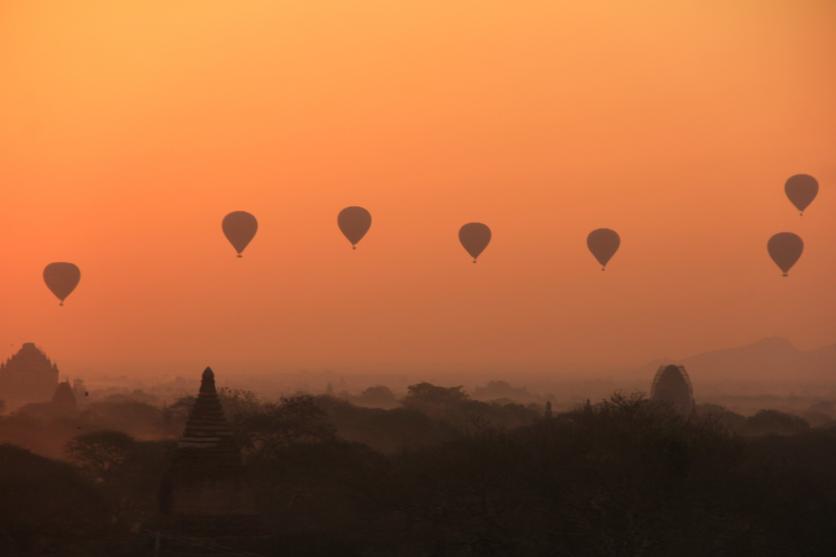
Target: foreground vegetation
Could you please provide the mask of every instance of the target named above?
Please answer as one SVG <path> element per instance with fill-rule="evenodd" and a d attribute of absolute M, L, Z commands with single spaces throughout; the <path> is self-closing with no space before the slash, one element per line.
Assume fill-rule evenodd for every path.
<path fill-rule="evenodd" d="M 746 418 L 709 406 L 687 421 L 666 408 L 636 397 L 621 396 L 549 417 L 540 408 L 510 403 L 491 404 L 472 400 L 461 390 L 415 385 L 402 403 L 393 409 L 363 408 L 335 398 L 298 396 L 267 404 L 244 392 L 223 392 L 224 404 L 240 442 L 261 515 L 269 531 L 258 551 L 263 555 L 418 556 L 746 556 L 828 556 L 836 553 L 836 428 L 811 428 L 801 419 L 774 412 Z M 52 430 L 62 442 L 63 460 L 44 458 L 14 445 L 0 445 L 0 555 L 123 556 L 151 554 L 156 508 L 156 489 L 191 401 L 187 398 L 166 409 L 123 408 L 129 418 L 112 409 L 90 408 L 75 421 L 36 423 L 12 416 L 0 420 L 0 434 L 8 436 L 26 426 L 40 435 Z"/>

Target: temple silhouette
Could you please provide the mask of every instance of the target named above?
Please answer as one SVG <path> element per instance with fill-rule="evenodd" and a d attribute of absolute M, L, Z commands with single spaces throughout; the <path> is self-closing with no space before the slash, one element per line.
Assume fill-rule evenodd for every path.
<path fill-rule="evenodd" d="M 184 432 L 175 449 L 170 466 L 161 483 L 159 498 L 161 521 L 162 543 L 170 550 L 172 545 L 189 544 L 188 540 L 215 540 L 250 536 L 259 533 L 260 526 L 254 507 L 253 496 L 246 482 L 240 448 L 235 441 L 232 430 L 225 416 L 215 386 L 214 373 L 210 367 L 203 372 L 199 392 L 186 424 Z"/>
<path fill-rule="evenodd" d="M 50 401 L 55 394 L 58 385 L 59 373 L 58 367 L 32 341 L 23 344 L 19 351 L 0 366 L 0 400 L 4 401 L 7 411 L 28 403 L 40 403 Z"/>
<path fill-rule="evenodd" d="M 44 402 L 36 402 L 25 404 L 18 409 L 19 414 L 44 420 L 67 419 L 77 418 L 79 414 L 79 409 L 76 396 L 68 380 L 58 383 L 51 400 Z"/>
<path fill-rule="evenodd" d="M 695 404 L 692 385 L 689 377 L 684 367 L 675 365 L 663 365 L 658 370 L 653 380 L 650 397 L 652 401 L 660 402 L 669 405 L 679 414 L 686 417 L 690 416 L 694 410 Z"/>

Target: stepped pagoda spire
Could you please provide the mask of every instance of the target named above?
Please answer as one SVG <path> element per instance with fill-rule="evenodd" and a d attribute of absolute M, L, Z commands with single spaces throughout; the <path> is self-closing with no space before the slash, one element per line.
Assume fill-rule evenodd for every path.
<path fill-rule="evenodd" d="M 246 485 L 240 450 L 234 438 L 232 429 L 224 414 L 215 386 L 214 374 L 211 368 L 207 368 L 203 373 L 199 392 L 186 423 L 184 432 L 176 447 L 171 466 L 163 481 L 160 493 L 160 505 L 162 513 L 178 525 L 177 529 L 212 531 L 247 521 L 255 516 L 251 492 Z"/>
<path fill-rule="evenodd" d="M 241 467 L 240 451 L 233 438 L 232 430 L 224 414 L 222 406 L 215 387 L 214 373 L 211 368 L 206 368 L 202 376 L 199 392 L 187 421 L 185 430 L 177 446 L 175 465 L 188 467 L 192 473 L 198 468 L 205 472 L 233 471 Z M 208 467 L 214 470 L 204 470 Z"/>

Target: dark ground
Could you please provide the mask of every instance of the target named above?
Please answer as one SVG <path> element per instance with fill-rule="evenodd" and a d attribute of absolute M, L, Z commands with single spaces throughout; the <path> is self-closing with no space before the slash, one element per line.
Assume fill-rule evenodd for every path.
<path fill-rule="evenodd" d="M 540 407 L 473 401 L 462 390 L 414 386 L 404 401 L 392 409 L 362 408 L 334 398 L 299 396 L 268 405 L 243 392 L 223 391 L 224 404 L 244 450 L 246 468 L 268 535 L 257 541 L 256 554 L 290 556 L 750 556 L 836 556 L 836 429 L 825 424 L 812 429 L 802 418 L 767 411 L 746 419 L 717 407 L 703 407 L 689 421 L 641 398 L 619 397 L 547 418 Z M 158 485 L 190 402 L 187 398 L 166 409 L 138 407 L 128 402 L 86 409 L 77 419 L 47 422 L 8 416 L 0 418 L 0 438 L 24 445 L 63 460 L 42 457 L 12 444 L 0 446 L 0 556 L 152 556 Z"/>

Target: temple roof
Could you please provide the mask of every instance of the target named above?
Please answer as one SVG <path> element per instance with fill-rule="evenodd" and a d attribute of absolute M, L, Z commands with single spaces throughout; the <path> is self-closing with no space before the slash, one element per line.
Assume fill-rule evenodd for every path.
<path fill-rule="evenodd" d="M 0 365 L 0 371 L 41 371 L 45 370 L 52 371 L 57 369 L 54 363 L 33 343 L 29 342 L 23 344 L 20 350 Z"/>

